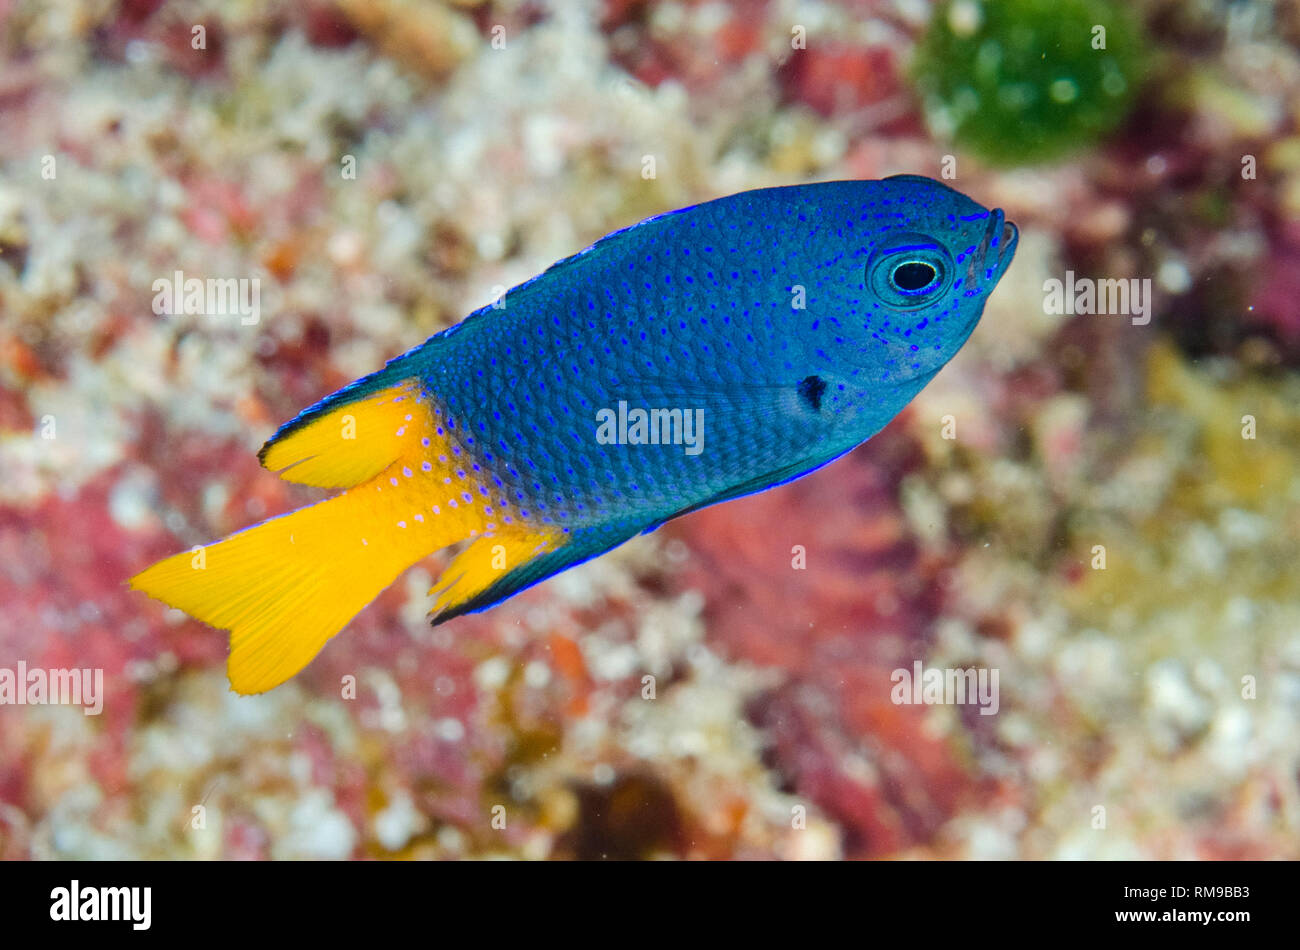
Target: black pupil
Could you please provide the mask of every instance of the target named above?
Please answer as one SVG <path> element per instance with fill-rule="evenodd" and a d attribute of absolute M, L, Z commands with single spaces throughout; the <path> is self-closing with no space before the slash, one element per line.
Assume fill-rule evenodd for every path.
<path fill-rule="evenodd" d="M 928 286 L 935 278 L 937 272 L 933 266 L 924 262 L 914 261 L 899 265 L 893 272 L 893 281 L 900 290 L 911 292 L 920 290 Z"/>

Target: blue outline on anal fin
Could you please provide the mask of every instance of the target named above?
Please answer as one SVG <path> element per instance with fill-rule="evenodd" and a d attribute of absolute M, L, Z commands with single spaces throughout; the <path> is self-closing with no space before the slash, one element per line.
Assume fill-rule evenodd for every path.
<path fill-rule="evenodd" d="M 554 550 L 545 553 L 506 573 L 498 580 L 474 596 L 433 616 L 430 622 L 435 626 L 467 613 L 481 612 L 520 592 L 544 581 L 566 570 L 606 553 L 635 536 L 644 526 L 644 520 L 631 524 L 623 522 L 613 526 L 597 526 L 577 530 L 566 536 L 569 540 Z"/>

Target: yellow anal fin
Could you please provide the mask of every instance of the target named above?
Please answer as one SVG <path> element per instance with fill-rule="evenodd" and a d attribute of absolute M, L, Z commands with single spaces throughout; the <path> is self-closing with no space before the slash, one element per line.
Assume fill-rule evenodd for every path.
<path fill-rule="evenodd" d="M 417 429 L 423 430 L 427 424 L 428 403 L 423 402 L 418 383 L 408 380 L 361 399 L 341 400 L 339 405 L 286 426 L 264 446 L 258 456 L 262 464 L 289 481 L 321 487 L 348 488 L 368 481 L 411 452 L 410 445 Z"/>
<path fill-rule="evenodd" d="M 435 618 L 458 614 L 463 606 L 478 599 L 494 585 L 500 583 L 541 556 L 556 551 L 563 537 L 561 532 L 546 533 L 537 529 L 516 524 L 496 533 L 480 536 L 454 558 L 443 571 L 429 594 L 435 598 L 431 613 Z"/>

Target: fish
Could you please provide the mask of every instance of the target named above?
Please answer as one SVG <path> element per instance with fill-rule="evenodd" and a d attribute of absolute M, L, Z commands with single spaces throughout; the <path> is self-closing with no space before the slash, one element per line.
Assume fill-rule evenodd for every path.
<path fill-rule="evenodd" d="M 487 607 L 689 512 L 792 481 L 835 460 L 879 432 L 957 353 L 981 319 L 985 302 L 1013 260 L 1019 232 L 999 208 L 991 210 L 940 182 L 914 174 L 875 180 L 828 181 L 746 191 L 668 212 L 611 233 L 309 408 L 279 428 L 258 453 L 263 466 L 289 481 L 338 491 L 334 496 L 153 564 L 130 579 L 128 585 L 231 635 L 226 673 L 237 694 L 265 693 L 298 673 L 377 595 L 417 562 L 443 551 L 445 562 L 430 593 L 434 625 Z"/>

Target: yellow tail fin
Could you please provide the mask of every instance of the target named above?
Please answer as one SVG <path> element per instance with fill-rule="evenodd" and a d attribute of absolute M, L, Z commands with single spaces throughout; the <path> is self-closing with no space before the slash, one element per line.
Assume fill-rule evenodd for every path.
<path fill-rule="evenodd" d="M 452 438 L 452 426 L 413 380 L 365 396 L 345 389 L 284 427 L 260 454 L 263 463 L 289 479 L 315 485 L 348 488 L 338 496 L 263 523 L 207 546 L 166 558 L 132 578 L 130 585 L 211 625 L 232 632 L 227 674 L 237 693 L 260 693 L 279 685 L 307 665 L 334 635 L 407 568 L 427 555 L 462 541 L 474 541 L 455 561 L 437 591 L 440 614 L 474 601 L 500 579 L 556 546 L 561 536 L 493 511 L 488 490 L 475 475 L 464 446 Z"/>
<path fill-rule="evenodd" d="M 315 505 L 266 522 L 194 552 L 184 552 L 163 560 L 132 578 L 131 585 L 216 627 L 232 631 L 228 671 L 232 687 L 239 693 L 261 693 L 287 680 L 313 659 L 325 643 L 414 562 L 449 543 L 427 518 L 422 525 L 411 518 L 418 501 L 407 491 L 371 483 Z"/>

